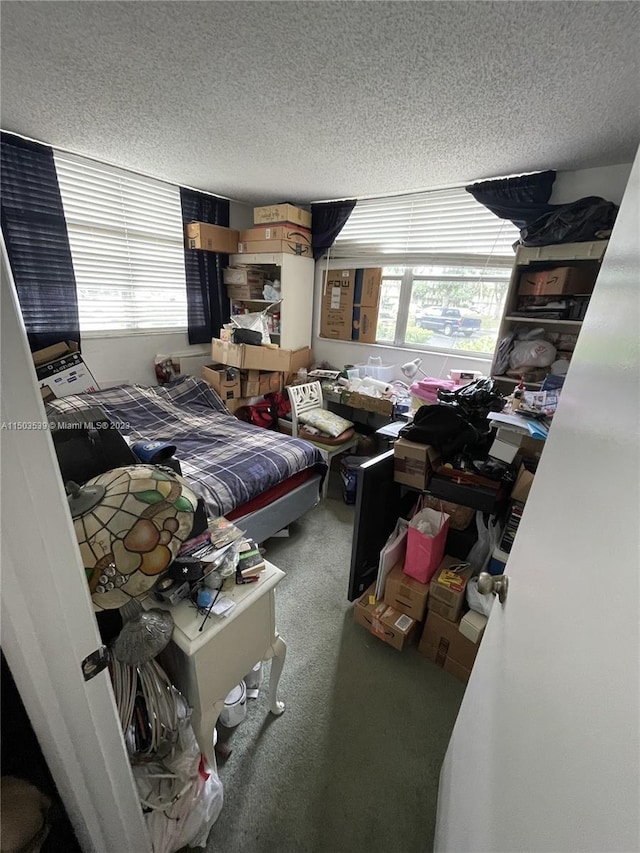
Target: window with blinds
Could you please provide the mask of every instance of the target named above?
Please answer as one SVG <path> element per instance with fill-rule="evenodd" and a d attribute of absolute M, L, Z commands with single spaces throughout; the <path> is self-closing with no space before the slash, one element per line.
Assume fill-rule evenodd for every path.
<path fill-rule="evenodd" d="M 519 232 L 509 221 L 500 219 L 479 203 L 461 187 L 386 198 L 367 199 L 359 201 L 337 239 L 331 252 L 332 258 L 384 258 L 385 262 L 424 262 L 425 258 L 468 263 L 476 268 L 482 260 L 491 259 L 493 263 L 512 263 L 514 254 L 512 244 L 519 238 Z"/>
<path fill-rule="evenodd" d="M 68 232 L 77 288 L 81 332 L 164 329 L 186 329 L 187 311 L 183 231 L 179 188 L 122 170 L 71 155 L 56 152 L 54 156 Z"/>
<path fill-rule="evenodd" d="M 500 220 L 461 187 L 401 196 L 360 200 L 357 204 L 331 250 L 331 260 L 349 265 L 382 266 L 383 274 L 376 338 L 378 342 L 434 351 L 465 352 L 486 356 L 493 352 L 514 254 L 513 245 L 519 237 L 518 229 L 506 220 Z"/>

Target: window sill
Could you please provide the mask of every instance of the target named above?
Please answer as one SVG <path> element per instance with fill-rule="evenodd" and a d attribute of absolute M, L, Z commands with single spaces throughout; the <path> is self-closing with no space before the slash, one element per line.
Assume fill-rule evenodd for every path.
<path fill-rule="evenodd" d="M 187 327 L 169 327 L 167 328 L 141 329 L 126 329 L 97 331 L 95 330 L 83 332 L 81 329 L 81 336 L 83 340 L 129 337 L 156 336 L 175 334 L 187 334 Z"/>

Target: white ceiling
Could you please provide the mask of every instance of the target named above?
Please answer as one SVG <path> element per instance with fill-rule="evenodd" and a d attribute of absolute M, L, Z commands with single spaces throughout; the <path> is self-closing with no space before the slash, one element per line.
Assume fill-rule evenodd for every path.
<path fill-rule="evenodd" d="M 638 41 L 640 34 L 640 4 L 634 2 L 332 2 L 50 2 L 2 2 L 2 127 L 76 152 L 175 182 L 255 203 L 289 200 L 297 202 L 404 192 L 547 168 L 570 170 L 632 161 L 640 138 Z"/>

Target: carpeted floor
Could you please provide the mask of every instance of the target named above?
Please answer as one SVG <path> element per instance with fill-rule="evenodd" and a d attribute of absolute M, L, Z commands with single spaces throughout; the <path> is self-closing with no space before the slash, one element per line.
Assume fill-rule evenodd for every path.
<path fill-rule="evenodd" d="M 249 700 L 247 717 L 236 729 L 220 729 L 220 738 L 233 748 L 230 758 L 218 768 L 225 787 L 225 806 L 211 833 L 207 850 L 225 853 L 424 853 L 432 849 L 439 770 L 464 690 L 461 683 L 419 655 L 415 647 L 398 652 L 367 633 L 354 619 L 346 597 L 351 545 L 353 508 L 342 503 L 339 478 L 333 473 L 328 498 L 291 528 L 291 537 L 267 541 L 267 558 L 287 573 L 277 590 L 278 630 L 287 644 L 287 656 L 279 688 L 287 709 L 279 719 L 269 715 L 267 697 L 269 665 L 265 665 L 265 680 L 258 700 Z"/>

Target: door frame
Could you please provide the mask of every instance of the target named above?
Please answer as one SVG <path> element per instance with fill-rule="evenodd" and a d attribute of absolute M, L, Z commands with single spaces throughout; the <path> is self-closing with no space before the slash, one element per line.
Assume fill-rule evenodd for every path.
<path fill-rule="evenodd" d="M 80 662 L 101 645 L 81 558 L 37 382 L 5 245 L 1 239 L 1 340 L 3 373 L 1 390 L 2 510 L 2 567 L 1 646 L 43 753 L 83 851 L 151 853 L 151 844 L 137 795 L 107 669 L 85 683 Z"/>

